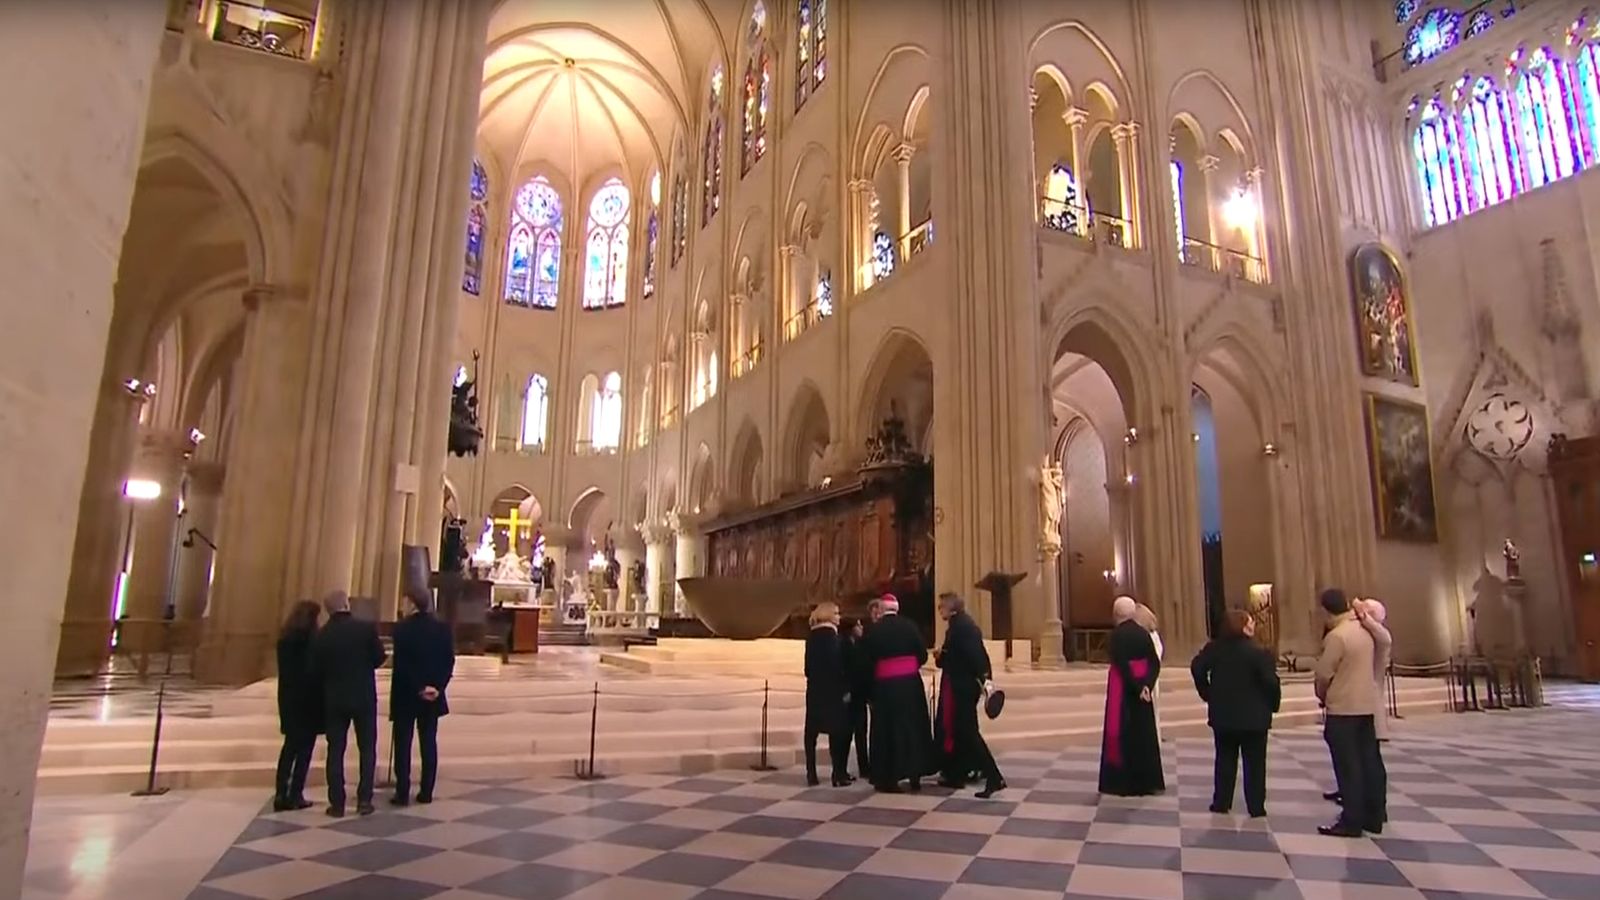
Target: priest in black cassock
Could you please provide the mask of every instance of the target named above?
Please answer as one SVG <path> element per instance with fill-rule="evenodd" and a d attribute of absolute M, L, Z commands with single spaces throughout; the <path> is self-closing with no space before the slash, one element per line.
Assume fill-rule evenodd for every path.
<path fill-rule="evenodd" d="M 1099 793 L 1123 796 L 1142 796 L 1162 793 L 1165 789 L 1153 701 L 1153 695 L 1160 669 L 1160 662 L 1149 633 L 1136 619 L 1137 603 L 1132 597 L 1120 596 L 1113 603 L 1113 618 L 1116 623 L 1109 640 L 1110 661 L 1099 782 Z"/>
<path fill-rule="evenodd" d="M 920 779 L 934 772 L 936 765 L 931 739 L 931 728 L 926 697 L 920 672 L 929 655 L 917 625 L 899 617 L 899 601 L 892 594 L 882 597 L 882 618 L 868 630 L 862 641 L 862 653 L 872 670 L 871 703 L 871 780 L 876 790 L 891 793 L 900 792 L 899 782 L 908 780 L 912 792 L 920 790 Z"/>
<path fill-rule="evenodd" d="M 976 795 L 985 800 L 1006 786 L 994 758 L 981 734 L 977 709 L 985 684 L 992 678 L 992 669 L 979 626 L 966 611 L 964 598 L 954 593 L 943 593 L 939 599 L 939 611 L 947 623 L 944 642 L 938 654 L 938 666 L 942 670 L 934 726 L 935 749 L 942 759 L 940 785 L 956 789 L 964 788 L 971 773 L 980 772 L 986 785 Z"/>

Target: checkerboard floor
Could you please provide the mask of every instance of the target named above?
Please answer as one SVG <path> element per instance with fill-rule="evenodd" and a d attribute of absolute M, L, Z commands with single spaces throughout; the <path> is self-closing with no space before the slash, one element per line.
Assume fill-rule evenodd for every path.
<path fill-rule="evenodd" d="M 876 795 L 866 788 L 807 788 L 801 771 L 721 771 L 699 776 L 630 776 L 589 783 L 565 780 L 441 784 L 435 804 L 334 822 L 316 811 L 256 816 L 191 895 L 191 900 L 298 897 L 466 900 L 828 898 L 882 900 L 1046 900 L 1050 898 L 1361 898 L 1365 900 L 1526 897 L 1594 900 L 1600 892 L 1600 688 L 1567 688 L 1550 709 L 1434 717 L 1401 722 L 1385 751 L 1390 777 L 1390 823 L 1383 837 L 1341 841 L 1314 833 L 1334 812 L 1319 794 L 1331 783 L 1326 749 L 1314 730 L 1275 733 L 1269 761 L 1269 817 L 1263 822 L 1210 814 L 1211 746 L 1205 739 L 1168 742 L 1163 748 L 1169 791 L 1163 797 L 1121 801 L 1096 795 L 1097 749 L 1011 754 L 1001 759 L 1011 788 L 989 802 L 930 788 L 920 795 Z"/>

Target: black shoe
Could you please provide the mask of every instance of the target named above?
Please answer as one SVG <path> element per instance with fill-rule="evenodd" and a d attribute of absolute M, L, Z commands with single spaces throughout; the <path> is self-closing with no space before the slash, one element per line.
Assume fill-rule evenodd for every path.
<path fill-rule="evenodd" d="M 904 793 L 897 783 L 889 784 L 874 784 L 874 790 L 879 793 L 896 794 Z"/>
<path fill-rule="evenodd" d="M 302 797 L 289 800 L 289 809 L 297 811 L 308 809 L 314 806 L 312 802 Z"/>
<path fill-rule="evenodd" d="M 1359 838 L 1364 835 L 1362 829 L 1350 826 L 1342 822 L 1336 822 L 1330 825 L 1318 826 L 1317 830 L 1320 835 L 1345 838 Z"/>
<path fill-rule="evenodd" d="M 358 803 L 357 810 L 358 815 L 363 816 L 367 816 L 371 815 L 376 811 L 373 805 L 370 801 Z"/>
<path fill-rule="evenodd" d="M 975 797 L 979 799 L 988 799 L 992 797 L 1000 791 L 1004 790 L 1008 786 L 1002 778 L 1000 781 L 988 783 L 983 789 L 975 793 Z"/>
<path fill-rule="evenodd" d="M 331 805 L 326 808 L 325 813 L 328 817 L 335 818 L 344 818 L 346 813 L 344 806 L 335 806 Z"/>
<path fill-rule="evenodd" d="M 854 783 L 855 779 L 851 776 L 847 774 L 834 774 L 831 779 L 831 783 L 833 787 L 846 787 L 850 786 Z"/>
<path fill-rule="evenodd" d="M 274 812 L 285 812 L 294 809 L 293 805 L 289 799 L 281 796 L 276 796 L 273 801 L 273 808 Z"/>
<path fill-rule="evenodd" d="M 431 794 L 419 794 L 416 798 L 416 803 L 424 805 L 433 803 L 433 798 Z"/>
<path fill-rule="evenodd" d="M 1248 814 L 1250 818 L 1255 819 L 1265 818 L 1267 814 L 1264 808 L 1257 810 L 1251 810 Z"/>
<path fill-rule="evenodd" d="M 812 772 L 807 774 L 806 779 L 806 784 L 811 787 L 815 787 L 820 785 L 820 779 L 816 773 Z"/>
<path fill-rule="evenodd" d="M 410 805 L 410 800 L 408 796 L 403 794 L 396 794 L 390 798 L 389 802 L 391 806 L 404 807 Z"/>
<path fill-rule="evenodd" d="M 1381 822 L 1376 824 L 1367 826 L 1365 829 L 1366 832 L 1375 835 L 1382 835 L 1384 830 L 1384 826 Z"/>
<path fill-rule="evenodd" d="M 1222 815 L 1229 814 L 1231 810 L 1231 807 L 1219 805 L 1220 804 L 1213 803 L 1208 808 L 1210 813 Z"/>
<path fill-rule="evenodd" d="M 1343 800 L 1342 795 L 1339 791 L 1323 792 L 1323 798 L 1328 801 L 1342 805 Z"/>

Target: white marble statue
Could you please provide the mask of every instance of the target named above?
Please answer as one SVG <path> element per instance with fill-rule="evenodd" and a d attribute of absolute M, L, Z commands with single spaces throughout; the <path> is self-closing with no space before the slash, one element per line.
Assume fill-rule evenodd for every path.
<path fill-rule="evenodd" d="M 1061 467 L 1047 455 L 1040 466 L 1041 510 L 1041 526 L 1040 547 L 1047 555 L 1056 555 L 1061 551 L 1060 522 L 1063 508 L 1064 478 Z"/>
<path fill-rule="evenodd" d="M 496 560 L 489 577 L 490 582 L 505 584 L 531 584 L 532 580 L 531 566 L 528 560 L 521 557 L 513 546 Z"/>
<path fill-rule="evenodd" d="M 493 537 L 493 525 L 492 520 L 486 518 L 484 530 L 481 535 L 479 541 L 472 554 L 471 561 L 473 568 L 481 574 L 485 573 L 494 567 L 496 560 Z"/>

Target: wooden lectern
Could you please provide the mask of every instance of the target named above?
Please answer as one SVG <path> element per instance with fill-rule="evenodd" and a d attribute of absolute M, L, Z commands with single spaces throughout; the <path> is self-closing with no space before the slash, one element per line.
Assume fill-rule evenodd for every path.
<path fill-rule="evenodd" d="M 1024 580 L 1026 574 L 1014 573 L 990 572 L 973 585 L 978 589 L 988 592 L 991 596 L 990 609 L 990 639 L 1005 641 L 1005 656 L 1008 661 L 1012 658 L 1013 648 L 1012 610 L 1011 593 L 1014 586 Z"/>

